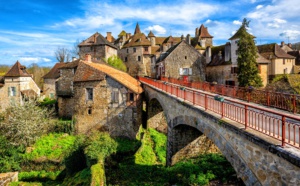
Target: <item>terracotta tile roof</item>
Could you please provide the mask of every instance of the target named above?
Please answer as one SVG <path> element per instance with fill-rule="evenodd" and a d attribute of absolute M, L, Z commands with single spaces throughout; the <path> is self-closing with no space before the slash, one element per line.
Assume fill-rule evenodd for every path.
<path fill-rule="evenodd" d="M 34 90 L 30 89 L 26 89 L 28 90 L 24 90 L 20 91 L 22 95 L 23 96 L 27 98 L 37 98 L 38 95 Z"/>
<path fill-rule="evenodd" d="M 143 33 L 137 33 L 130 37 L 130 39 L 126 41 L 123 47 L 124 48 L 138 46 L 150 46 L 151 44 L 151 43 L 146 37 Z"/>
<path fill-rule="evenodd" d="M 244 28 L 242 27 L 240 27 L 238 31 L 237 29 L 237 32 L 230 38 L 228 39 L 231 40 L 240 38 L 240 36 Z M 247 32 L 252 38 L 254 38 L 256 37 L 252 35 Z"/>
<path fill-rule="evenodd" d="M 137 22 L 134 34 L 140 34 L 141 32 L 140 28 L 138 23 Z"/>
<path fill-rule="evenodd" d="M 257 47 L 259 54 L 261 54 L 264 58 L 268 59 L 273 58 L 283 58 L 294 59 L 295 57 L 288 54 L 283 50 L 282 50 L 278 44 L 274 43 L 271 44 L 259 45 Z"/>
<path fill-rule="evenodd" d="M 139 81 L 128 74 L 122 71 L 116 69 L 104 63 L 98 63 L 88 62 L 82 61 L 81 63 L 86 66 L 88 66 L 94 69 L 95 70 L 96 68 L 96 72 L 100 73 L 104 73 L 115 80 L 123 85 L 132 91 L 138 94 L 142 93 L 143 91 L 143 90 Z M 77 72 L 75 73 L 77 74 Z"/>
<path fill-rule="evenodd" d="M 91 62 L 86 62 L 80 61 L 78 65 L 78 67 L 74 76 L 74 82 L 94 81 L 100 81 L 105 79 L 105 74 L 103 72 L 99 72 L 98 70 L 94 68 L 87 64 L 93 63 Z"/>
<path fill-rule="evenodd" d="M 113 48 L 116 48 L 117 50 L 117 47 L 105 39 L 105 37 L 104 37 L 99 33 L 97 32 L 91 36 L 87 39 L 81 42 L 78 46 L 84 46 L 99 45 L 107 45 Z"/>
<path fill-rule="evenodd" d="M 156 54 L 160 53 L 160 46 L 151 46 L 151 54 Z"/>
<path fill-rule="evenodd" d="M 64 63 L 64 65 L 58 68 L 61 69 L 67 69 L 76 68 L 77 67 L 80 60 L 81 59 L 78 59 L 71 62 L 68 62 Z"/>
<path fill-rule="evenodd" d="M 181 37 L 176 37 L 170 36 L 168 37 L 156 37 L 155 40 L 156 41 L 156 45 L 162 45 L 164 43 L 173 42 L 175 44 L 180 42 L 181 41 Z"/>
<path fill-rule="evenodd" d="M 155 37 L 155 36 L 151 30 L 148 35 L 148 37 Z"/>
<path fill-rule="evenodd" d="M 4 76 L 5 77 L 33 77 L 26 71 L 26 67 L 21 65 L 18 60 Z"/>
<path fill-rule="evenodd" d="M 199 32 L 199 37 L 202 38 L 212 38 L 214 37 L 210 35 L 207 29 L 207 27 L 204 27 L 203 23 L 200 27 Z"/>
<path fill-rule="evenodd" d="M 270 63 L 270 60 L 267 59 L 263 57 L 263 56 L 258 53 L 257 52 L 258 58 L 257 56 L 256 62 L 261 64 L 264 63 Z"/>
<path fill-rule="evenodd" d="M 56 63 L 53 67 L 48 73 L 43 76 L 44 79 L 55 79 L 59 78 L 60 74 L 59 69 L 60 68 L 62 67 L 66 64 L 62 62 L 57 62 L 59 63 Z"/>

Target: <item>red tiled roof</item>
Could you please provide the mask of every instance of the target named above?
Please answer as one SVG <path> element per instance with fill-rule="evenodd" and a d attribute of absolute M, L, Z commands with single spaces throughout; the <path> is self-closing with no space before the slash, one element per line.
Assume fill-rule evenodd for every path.
<path fill-rule="evenodd" d="M 98 63 L 88 62 L 82 61 L 81 63 L 88 68 L 92 68 L 97 71 L 94 72 L 93 70 L 93 73 L 103 73 L 109 76 L 129 89 L 134 92 L 138 94 L 142 93 L 143 91 L 141 84 L 139 81 L 128 74 L 122 71 L 116 69 L 104 63 Z M 76 70 L 79 71 L 79 70 L 80 69 Z M 76 74 L 77 76 L 77 71 Z"/>
<path fill-rule="evenodd" d="M 202 38 L 212 38 L 214 37 L 210 35 L 207 29 L 207 27 L 204 27 L 203 23 L 200 27 L 199 32 L 199 37 Z"/>
<path fill-rule="evenodd" d="M 59 72 L 59 68 L 63 67 L 65 64 L 66 63 L 61 62 L 57 62 L 59 63 L 56 63 L 53 67 L 48 73 L 43 76 L 44 79 L 55 79 L 59 78 L 60 74 Z"/>
<path fill-rule="evenodd" d="M 80 60 L 81 59 L 78 59 L 71 62 L 68 62 L 64 63 L 64 65 L 58 68 L 61 69 L 76 68 L 77 67 Z"/>
<path fill-rule="evenodd" d="M 275 57 L 279 58 L 283 58 L 294 59 L 295 57 L 288 54 L 283 50 L 282 50 L 278 44 L 274 43 L 270 44 L 261 45 L 257 46 L 258 51 L 264 58 L 269 59 Z"/>
<path fill-rule="evenodd" d="M 104 80 L 105 76 L 106 75 L 102 72 L 100 72 L 94 68 L 87 64 L 89 64 L 93 62 L 88 62 L 84 63 L 83 61 L 80 61 L 78 65 L 78 67 L 74 76 L 74 82 L 94 81 Z"/>
<path fill-rule="evenodd" d="M 4 76 L 5 77 L 31 77 L 31 75 L 26 71 L 26 67 L 21 65 L 19 62 L 18 60 Z"/>

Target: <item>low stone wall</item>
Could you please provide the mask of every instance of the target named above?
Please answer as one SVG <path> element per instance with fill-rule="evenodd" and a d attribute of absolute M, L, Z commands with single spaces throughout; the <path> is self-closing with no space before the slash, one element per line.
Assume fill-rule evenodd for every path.
<path fill-rule="evenodd" d="M 10 172 L 6 173 L 0 173 L 0 186 L 8 186 L 10 182 L 14 182 L 18 181 L 18 172 Z"/>

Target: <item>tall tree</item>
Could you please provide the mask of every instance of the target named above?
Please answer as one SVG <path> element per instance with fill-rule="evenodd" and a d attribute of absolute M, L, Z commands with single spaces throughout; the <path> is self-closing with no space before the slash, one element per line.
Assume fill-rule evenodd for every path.
<path fill-rule="evenodd" d="M 126 72 L 127 69 L 126 66 L 121 59 L 117 56 L 113 55 L 114 56 L 109 57 L 106 61 L 108 64 L 122 71 Z"/>
<path fill-rule="evenodd" d="M 238 66 L 238 76 L 239 86 L 245 87 L 248 86 L 261 87 L 262 85 L 262 80 L 259 74 L 258 73 L 258 65 L 256 61 L 257 55 L 257 49 L 252 35 L 247 32 L 247 28 L 249 27 L 250 20 L 249 22 L 245 17 L 241 26 L 238 31 L 239 33 L 239 39 L 237 44 L 238 46 L 238 56 L 237 60 Z"/>
<path fill-rule="evenodd" d="M 55 56 L 57 60 L 57 61 L 62 62 L 66 62 L 70 61 L 71 57 L 70 55 L 70 51 L 66 48 L 62 47 L 58 47 L 56 51 L 55 52 Z"/>

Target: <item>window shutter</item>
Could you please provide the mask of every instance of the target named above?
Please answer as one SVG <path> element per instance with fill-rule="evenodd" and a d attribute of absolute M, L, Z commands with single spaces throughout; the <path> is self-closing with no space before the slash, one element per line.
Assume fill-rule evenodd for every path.
<path fill-rule="evenodd" d="M 11 96 L 11 87 L 8 87 L 8 96 Z"/>
<path fill-rule="evenodd" d="M 179 75 L 183 75 L 183 69 L 181 67 L 179 70 Z"/>
<path fill-rule="evenodd" d="M 192 75 L 192 68 L 189 68 L 189 75 Z"/>

